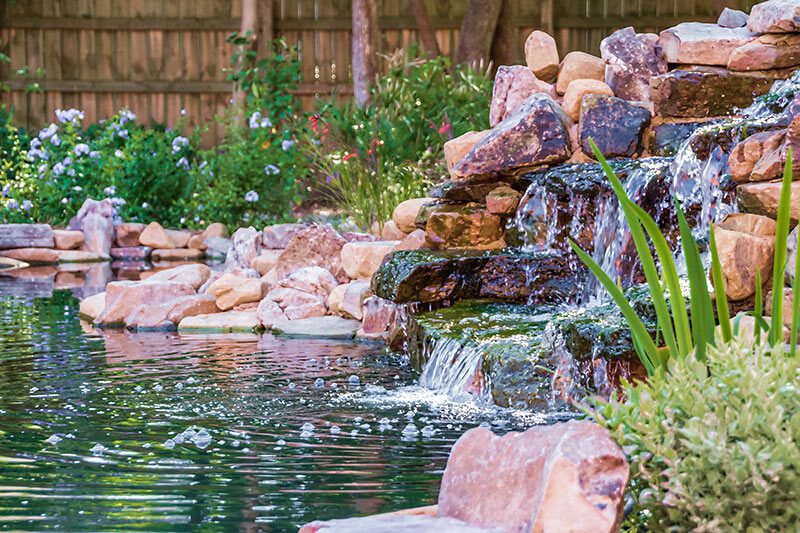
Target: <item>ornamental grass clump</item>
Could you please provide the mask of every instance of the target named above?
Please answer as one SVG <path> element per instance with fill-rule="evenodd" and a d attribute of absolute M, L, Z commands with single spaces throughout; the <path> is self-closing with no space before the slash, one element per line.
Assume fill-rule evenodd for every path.
<path fill-rule="evenodd" d="M 625 400 L 595 401 L 592 415 L 599 424 L 609 429 L 629 458 L 632 480 L 629 490 L 636 504 L 627 525 L 632 530 L 643 528 L 650 531 L 791 531 L 800 523 L 800 376 L 797 359 L 787 356 L 782 344 L 772 345 L 765 336 L 761 341 L 738 334 L 726 342 L 719 333 L 714 345 L 709 345 L 704 362 L 691 357 L 671 359 L 668 367 L 657 370 L 646 382 L 623 387 Z"/>

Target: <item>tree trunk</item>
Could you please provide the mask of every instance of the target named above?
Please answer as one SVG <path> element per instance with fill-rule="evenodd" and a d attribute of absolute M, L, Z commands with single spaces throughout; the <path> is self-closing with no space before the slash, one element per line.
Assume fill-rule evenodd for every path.
<path fill-rule="evenodd" d="M 435 34 L 432 28 L 425 4 L 424 0 L 409 0 L 409 4 L 417 25 L 418 33 L 420 41 L 423 47 L 430 55 L 437 56 L 441 54 Z"/>
<path fill-rule="evenodd" d="M 467 10 L 461 25 L 458 44 L 455 57 L 456 62 L 470 64 L 474 66 L 482 66 L 489 58 L 490 50 L 502 4 L 502 0 L 468 0 Z"/>
<path fill-rule="evenodd" d="M 355 100 L 356 105 L 363 108 L 368 104 L 370 99 L 369 88 L 375 79 L 376 69 L 375 63 L 377 50 L 377 8 L 374 0 L 352 0 L 352 70 Z"/>
<path fill-rule="evenodd" d="M 515 2 L 512 0 L 503 0 L 492 44 L 491 53 L 491 60 L 495 71 L 499 65 L 512 65 L 519 63 L 518 32 L 516 21 L 516 15 Z"/>

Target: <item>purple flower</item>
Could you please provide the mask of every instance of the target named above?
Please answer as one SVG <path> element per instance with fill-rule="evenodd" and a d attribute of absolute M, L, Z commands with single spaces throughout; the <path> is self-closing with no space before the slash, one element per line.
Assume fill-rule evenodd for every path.
<path fill-rule="evenodd" d="M 189 164 L 188 160 L 184 157 L 183 157 L 176 163 L 176 167 L 182 168 L 187 171 L 189 170 Z"/>
<path fill-rule="evenodd" d="M 52 174 L 56 176 L 60 176 L 64 173 L 66 169 L 62 163 L 58 162 L 53 166 L 52 170 Z"/>
<path fill-rule="evenodd" d="M 53 136 L 58 130 L 58 126 L 52 123 L 48 127 L 41 130 L 38 135 L 39 139 L 43 141 Z"/>
<path fill-rule="evenodd" d="M 122 126 L 127 122 L 133 122 L 137 120 L 137 116 L 127 109 L 123 109 L 125 110 L 120 111 L 119 116 L 120 116 L 119 121 Z"/>
<path fill-rule="evenodd" d="M 8 209 L 15 210 L 19 208 L 19 205 L 16 199 L 11 199 L 7 202 L 6 206 Z"/>
<path fill-rule="evenodd" d="M 100 152 L 96 151 L 92 151 L 89 153 L 89 157 L 93 159 L 97 159 L 101 156 Z"/>
<path fill-rule="evenodd" d="M 61 140 L 58 134 L 53 134 L 51 138 L 50 139 L 51 144 L 55 146 L 60 146 L 61 144 Z"/>
<path fill-rule="evenodd" d="M 276 175 L 280 173 L 280 169 L 274 165 L 273 164 L 269 164 L 264 168 L 266 176 L 267 175 Z"/>
<path fill-rule="evenodd" d="M 250 190 L 252 191 L 248 191 L 245 195 L 245 201 L 250 203 L 257 202 L 259 199 L 259 195 L 256 191 Z"/>
<path fill-rule="evenodd" d="M 55 113 L 57 118 L 59 122 L 64 123 L 70 122 L 74 125 L 78 125 L 80 121 L 85 118 L 84 112 L 74 108 L 66 110 L 56 109 Z"/>
<path fill-rule="evenodd" d="M 21 206 L 24 211 L 28 211 L 32 208 L 32 204 L 33 205 L 31 201 L 26 199 L 26 200 L 23 201 Z"/>
<path fill-rule="evenodd" d="M 284 151 L 288 151 L 292 148 L 293 148 L 295 144 L 294 140 L 289 139 L 287 140 L 283 140 L 281 143 L 281 147 Z"/>
<path fill-rule="evenodd" d="M 4 197 L 8 195 L 11 189 L 11 185 L 7 183 L 3 186 L 1 192 L 0 190 L 0 194 Z"/>
<path fill-rule="evenodd" d="M 182 148 L 189 146 L 189 140 L 182 136 L 177 136 L 172 142 L 172 154 L 176 154 L 181 151 Z"/>
<path fill-rule="evenodd" d="M 90 151 L 88 144 L 82 143 L 80 143 L 75 146 L 74 151 L 74 152 L 76 156 L 87 155 L 91 152 Z"/>
<path fill-rule="evenodd" d="M 115 195 L 116 191 L 116 190 L 115 186 L 108 186 L 103 189 L 103 191 L 106 196 L 111 196 Z"/>
<path fill-rule="evenodd" d="M 117 136 L 123 139 L 129 139 L 129 133 L 127 129 L 119 129 L 121 130 L 117 131 Z"/>

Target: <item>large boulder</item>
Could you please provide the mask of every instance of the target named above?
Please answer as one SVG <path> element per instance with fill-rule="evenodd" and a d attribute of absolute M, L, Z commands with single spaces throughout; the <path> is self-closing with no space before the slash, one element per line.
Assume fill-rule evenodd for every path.
<path fill-rule="evenodd" d="M 745 28 L 724 28 L 712 23 L 685 22 L 663 31 L 659 35 L 658 46 L 660 46 L 668 63 L 727 66 L 734 50 L 755 40 L 757 36 Z"/>
<path fill-rule="evenodd" d="M 50 248 L 40 248 L 26 248 L 4 249 L 0 250 L 0 256 L 9 258 L 33 265 L 58 263 L 60 258 L 60 251 Z"/>
<path fill-rule="evenodd" d="M 590 94 L 584 97 L 581 107 L 579 127 L 579 134 L 581 149 L 587 155 L 594 156 L 588 140 L 593 140 L 602 154 L 607 158 L 618 157 L 632 157 L 640 154 L 643 149 L 643 136 L 650 123 L 651 115 L 649 110 L 635 103 L 612 96 Z"/>
<path fill-rule="evenodd" d="M 331 272 L 339 282 L 349 281 L 342 267 L 341 260 L 341 251 L 347 241 L 328 224 L 311 226 L 296 233 L 279 257 L 275 272 L 276 278 L 280 279 L 302 268 L 309 266 L 319 266 Z"/>
<path fill-rule="evenodd" d="M 561 63 L 556 86 L 556 90 L 557 94 L 561 95 L 565 94 L 569 86 L 573 81 L 581 79 L 593 79 L 601 81 L 604 80 L 605 72 L 605 65 L 602 59 L 587 53 L 578 51 L 573 51 L 566 55 Z"/>
<path fill-rule="evenodd" d="M 504 531 L 571 531 L 607 533 L 616 532 L 621 522 L 629 470 L 625 455 L 606 430 L 589 421 L 570 421 L 550 426 L 538 426 L 521 433 L 513 432 L 498 437 L 486 428 L 475 428 L 468 431 L 454 444 L 443 476 L 438 503 L 438 516 L 458 519 L 472 525 Z"/>
<path fill-rule="evenodd" d="M 138 330 L 172 330 L 186 317 L 213 313 L 217 312 L 216 299 L 212 294 L 191 294 L 163 302 L 152 304 L 145 304 L 136 309 L 126 319 L 126 325 L 129 329 Z"/>
<path fill-rule="evenodd" d="M 265 227 L 263 231 L 262 241 L 262 246 L 267 249 L 284 249 L 296 234 L 308 228 L 308 225 L 296 223 L 285 223 Z"/>
<path fill-rule="evenodd" d="M 514 112 L 524 100 L 537 93 L 543 93 L 555 98 L 556 92 L 552 85 L 538 79 L 529 68 L 520 65 L 508 66 L 499 66 L 495 76 L 489 116 L 490 126 L 495 126 Z"/>
<path fill-rule="evenodd" d="M 217 222 L 210 224 L 203 232 L 191 236 L 187 243 L 188 247 L 205 251 L 208 248 L 207 239 L 214 238 L 226 238 L 228 235 L 227 228 L 224 224 Z"/>
<path fill-rule="evenodd" d="M 140 223 L 121 223 L 116 225 L 115 226 L 115 240 L 117 247 L 136 247 L 140 246 L 140 236 L 147 225 Z"/>
<path fill-rule="evenodd" d="M 113 204 L 110 199 L 107 198 L 99 201 L 87 198 L 79 209 L 75 216 L 70 219 L 67 229 L 74 230 L 81 230 L 82 223 L 85 217 L 91 214 L 96 214 L 102 217 L 108 218 L 112 218 L 114 214 L 114 209 Z"/>
<path fill-rule="evenodd" d="M 729 69 L 737 71 L 747 71 L 794 67 L 800 64 L 800 34 L 766 34 L 748 43 L 735 49 L 731 54 L 727 65 Z"/>
<path fill-rule="evenodd" d="M 294 289 L 326 298 L 334 289 L 338 284 L 336 278 L 327 270 L 321 267 L 315 266 L 311 267 L 304 267 L 279 280 L 275 283 L 275 287 L 280 287 L 290 289 Z"/>
<path fill-rule="evenodd" d="M 543 94 L 537 94 L 525 100 L 517 110 L 496 126 L 466 155 L 454 170 L 464 176 L 500 175 L 523 168 L 562 162 L 571 156 L 569 140 L 569 119 L 551 97 Z"/>
<path fill-rule="evenodd" d="M 272 326 L 272 330 L 277 334 L 295 337 L 330 338 L 334 339 L 349 340 L 354 338 L 360 326 L 360 322 L 356 320 L 351 320 L 336 316 L 313 316 L 289 321 L 280 322 Z"/>
<path fill-rule="evenodd" d="M 224 311 L 230 310 L 239 305 L 260 301 L 263 296 L 265 287 L 262 281 L 256 278 L 252 278 L 240 277 L 230 273 L 224 274 L 209 286 L 206 292 L 216 297 L 216 304 L 219 310 Z"/>
<path fill-rule="evenodd" d="M 129 317 L 140 307 L 144 305 L 152 306 L 184 296 L 196 294 L 194 288 L 188 284 L 171 282 L 152 282 L 148 283 L 135 281 L 119 281 L 109 283 L 106 287 L 105 308 L 95 319 L 96 324 L 102 326 L 121 326 L 127 323 Z"/>
<path fill-rule="evenodd" d="M 791 33 L 800 31 L 800 2 L 797 0 L 769 0 L 757 4 L 752 7 L 748 21 L 748 26 L 749 30 L 755 33 Z"/>
<path fill-rule="evenodd" d="M 95 254 L 100 257 L 105 258 L 110 258 L 110 251 L 113 245 L 114 233 L 113 220 L 109 217 L 102 216 L 98 213 L 89 213 L 82 219 L 81 226 L 81 230 L 84 236 L 83 250 Z"/>
<path fill-rule="evenodd" d="M 79 316 L 84 319 L 91 321 L 93 321 L 101 314 L 105 307 L 105 292 L 101 292 L 88 297 L 81 300 L 79 307 Z"/>
<path fill-rule="evenodd" d="M 145 261 L 149 260 L 152 250 L 151 248 L 144 246 L 133 246 L 129 247 L 115 247 L 110 250 L 110 257 L 115 260 L 140 261 Z"/>
<path fill-rule="evenodd" d="M 785 131 L 766 131 L 753 134 L 736 145 L 731 152 L 728 161 L 731 177 L 735 183 L 740 183 L 770 179 L 775 176 L 765 175 L 766 169 L 772 165 L 765 164 L 758 165 L 762 161 L 766 161 L 765 157 L 770 160 L 774 158 L 773 153 L 781 150 L 785 137 Z M 759 171 L 754 175 L 754 171 L 757 165 L 759 166 Z"/>
<path fill-rule="evenodd" d="M 545 32 L 539 30 L 535 30 L 530 33 L 525 42 L 524 48 L 526 63 L 531 72 L 540 80 L 550 81 L 556 77 L 559 71 L 559 56 L 556 43 L 554 38 Z"/>
<path fill-rule="evenodd" d="M 426 228 L 426 241 L 433 248 L 446 249 L 455 248 L 496 249 L 504 246 L 504 230 L 501 218 L 497 215 L 489 213 L 484 207 L 476 204 L 461 205 L 455 204 L 445 204 L 430 214 Z"/>
<path fill-rule="evenodd" d="M 735 113 L 737 109 L 746 107 L 752 103 L 754 97 L 767 93 L 776 79 L 782 79 L 789 76 L 790 72 L 782 70 L 736 72 L 721 68 L 700 66 L 679 69 L 651 78 L 651 94 L 655 113 L 667 117 L 676 117 L 693 118 L 723 116 Z"/>
<path fill-rule="evenodd" d="M 192 286 L 196 291 L 208 280 L 211 274 L 211 269 L 207 266 L 203 264 L 188 264 L 156 272 L 146 278 L 146 282 L 153 283 L 166 282 L 170 282 L 186 284 Z"/>
<path fill-rule="evenodd" d="M 147 246 L 154 249 L 167 249 L 176 248 L 175 244 L 167 232 L 162 225 L 154 221 L 147 225 L 142 231 L 139 236 L 139 243 L 144 246 Z"/>
<path fill-rule="evenodd" d="M 737 198 L 740 209 L 745 212 L 757 214 L 777 219 L 777 214 L 782 186 L 780 182 L 743 183 L 737 187 Z M 790 217 L 795 225 L 800 219 L 800 181 L 794 181 L 791 185 L 791 202 Z"/>
<path fill-rule="evenodd" d="M 262 238 L 262 234 L 251 226 L 246 228 L 240 228 L 235 231 L 232 237 L 232 244 L 226 258 L 226 269 L 238 268 L 250 268 L 252 260 L 260 254 Z"/>
<path fill-rule="evenodd" d="M 773 267 L 774 245 L 774 226 L 765 221 L 761 222 L 752 215 L 745 219 L 740 217 L 724 221 L 715 225 L 715 235 L 726 295 L 732 301 L 746 300 L 756 293 L 756 275 L 759 271 L 762 282 L 768 281 Z M 759 233 L 757 234 L 745 233 L 746 228 Z M 771 226 L 773 235 L 767 234 Z"/>
<path fill-rule="evenodd" d="M 657 44 L 657 36 L 650 34 L 637 34 L 631 26 L 614 32 L 608 37 L 602 40 L 600 45 L 601 55 L 606 64 L 604 80 L 612 89 L 617 97 L 634 101 L 647 101 L 651 100 L 650 78 L 667 72 L 667 63 L 661 49 Z"/>
<path fill-rule="evenodd" d="M 283 250 L 266 249 L 262 250 L 261 254 L 253 258 L 251 262 L 250 267 L 258 272 L 262 276 L 277 266 L 278 260 Z"/>
<path fill-rule="evenodd" d="M 345 271 L 351 279 L 369 279 L 379 267 L 385 256 L 393 251 L 400 241 L 375 241 L 373 242 L 357 242 L 347 243 L 343 248 L 341 254 L 342 264 Z"/>
<path fill-rule="evenodd" d="M 580 116 L 581 104 L 584 96 L 591 94 L 597 94 L 610 96 L 614 96 L 613 92 L 607 84 L 599 80 L 584 79 L 575 80 L 568 86 L 563 99 L 562 106 L 567 115 L 574 121 L 578 121 Z"/>
<path fill-rule="evenodd" d="M 364 336 L 371 337 L 381 337 L 391 332 L 396 326 L 398 314 L 398 305 L 388 300 L 375 296 L 370 296 L 363 301 L 362 309 L 363 319 L 361 332 Z"/>
<path fill-rule="evenodd" d="M 54 248 L 54 237 L 52 227 L 46 224 L 0 224 L 0 249 L 31 248 L 41 247 L 42 248 Z"/>
<path fill-rule="evenodd" d="M 472 149 L 488 132 L 488 129 L 483 131 L 471 131 L 463 134 L 444 143 L 443 147 L 445 160 L 448 170 L 452 178 L 456 179 L 460 177 L 453 169 Z"/>
<path fill-rule="evenodd" d="M 327 297 L 293 288 L 280 287 L 270 291 L 259 305 L 258 310 L 259 317 L 263 326 L 270 327 L 287 320 L 299 320 L 312 317 L 326 315 L 328 310 L 326 303 Z"/>

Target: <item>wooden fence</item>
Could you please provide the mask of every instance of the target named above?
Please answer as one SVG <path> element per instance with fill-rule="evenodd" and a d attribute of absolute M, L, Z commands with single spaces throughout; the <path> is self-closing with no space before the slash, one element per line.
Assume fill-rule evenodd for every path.
<path fill-rule="evenodd" d="M 36 129 L 50 121 L 56 108 L 79 108 L 85 110 L 88 122 L 106 117 L 127 106 L 142 119 L 173 126 L 184 109 L 191 122 L 207 121 L 230 101 L 231 87 L 225 78 L 233 50 L 225 38 L 240 27 L 241 0 L 4 0 L 0 0 L 0 50 L 11 58 L 11 64 L 0 64 L 0 77 L 12 90 L 0 95 L 2 101 L 15 107 L 17 123 Z M 722 4 L 750 7 L 748 0 L 513 0 L 520 52 L 526 35 L 537 27 L 554 33 L 562 54 L 572 50 L 596 52 L 601 39 L 617 28 L 632 25 L 640 31 L 656 31 L 685 20 L 713 21 Z M 301 49 L 302 83 L 298 91 L 308 107 L 316 95 L 350 94 L 350 0 L 274 0 L 273 31 Z M 415 25 L 406 0 L 378 0 L 383 53 L 388 53 L 417 41 Z M 442 53 L 454 54 L 466 0 L 427 0 L 427 7 Z M 32 74 L 43 68 L 42 92 L 25 93 L 23 81 L 14 73 L 27 66 Z"/>

